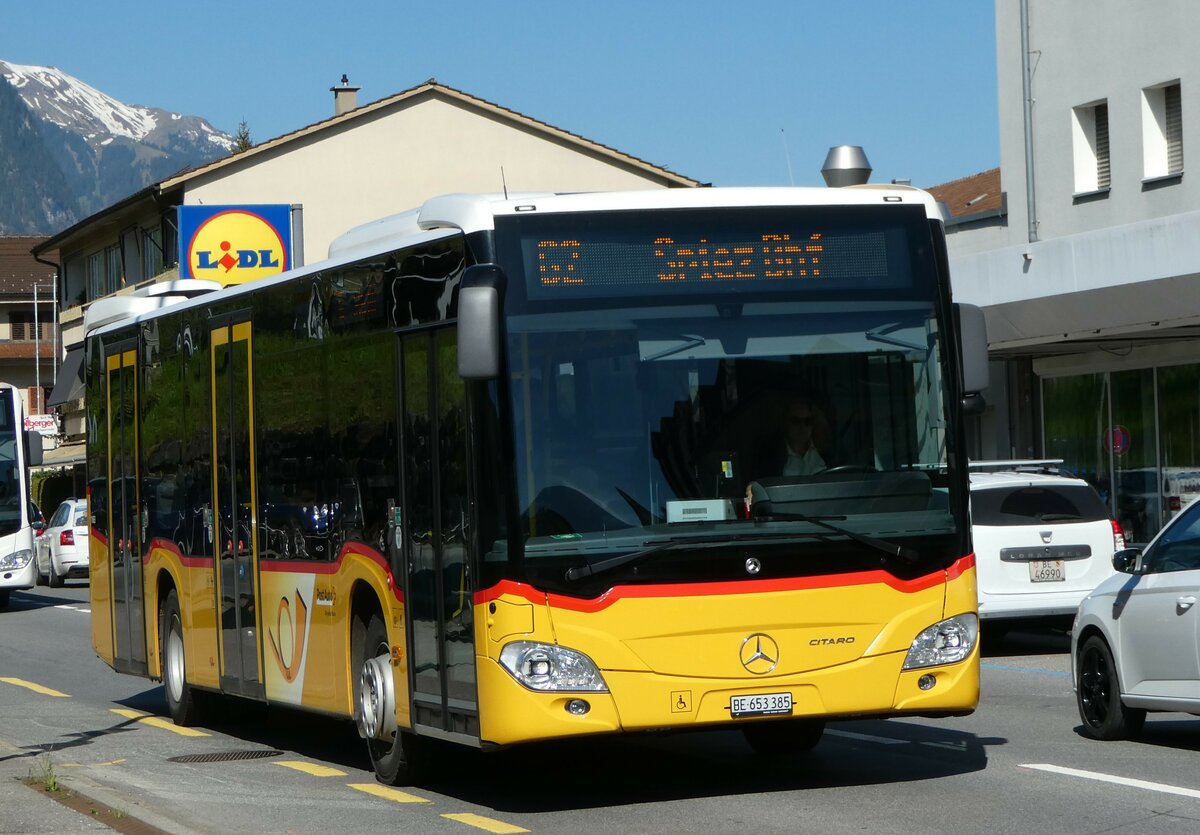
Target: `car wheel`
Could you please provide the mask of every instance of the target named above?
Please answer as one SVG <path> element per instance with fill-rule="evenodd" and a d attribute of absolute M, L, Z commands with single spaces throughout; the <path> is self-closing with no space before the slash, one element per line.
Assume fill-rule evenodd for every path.
<path fill-rule="evenodd" d="M 10 594 L 10 590 L 4 589 L 0 591 L 0 610 L 7 608 L 9 602 Z"/>
<path fill-rule="evenodd" d="M 53 552 L 48 555 L 48 585 L 53 588 L 59 588 L 63 586 L 63 577 L 58 572 L 56 568 Z"/>
<path fill-rule="evenodd" d="M 745 725 L 742 729 L 743 735 L 755 752 L 760 754 L 775 755 L 801 752 L 809 750 L 817 745 L 823 734 L 825 724 L 824 720 L 806 719 L 793 719 L 781 721 L 758 721 Z"/>
<path fill-rule="evenodd" d="M 1143 726 L 1146 716 L 1146 710 L 1126 707 L 1121 700 L 1120 687 L 1116 666 L 1109 646 L 1101 637 L 1094 635 L 1084 641 L 1078 653 L 1077 686 L 1077 703 L 1085 734 L 1095 739 L 1106 740 L 1124 739 L 1137 735 Z"/>
<path fill-rule="evenodd" d="M 181 726 L 188 726 L 198 723 L 202 714 L 204 694 L 193 689 L 186 679 L 185 647 L 177 593 L 171 589 L 163 603 L 160 614 L 160 653 L 164 691 L 169 711 L 175 723 Z"/>
<path fill-rule="evenodd" d="M 40 555 L 35 551 L 35 568 L 36 566 L 35 582 L 36 586 L 44 586 L 48 581 L 46 575 L 42 574 Z"/>
<path fill-rule="evenodd" d="M 360 637 L 357 643 L 360 674 L 355 679 L 355 712 L 360 734 L 366 738 L 370 759 L 378 782 L 388 785 L 410 784 L 424 776 L 430 754 L 427 741 L 410 732 L 397 729 L 377 730 L 379 723 L 394 722 L 394 695 L 391 681 L 390 647 L 384 622 L 378 614 L 373 614 L 365 626 L 358 626 Z"/>

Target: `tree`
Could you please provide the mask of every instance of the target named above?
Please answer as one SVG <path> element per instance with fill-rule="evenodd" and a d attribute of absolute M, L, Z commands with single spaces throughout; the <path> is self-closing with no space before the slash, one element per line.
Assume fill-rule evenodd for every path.
<path fill-rule="evenodd" d="M 253 142 L 248 127 L 247 122 L 243 119 L 239 124 L 237 132 L 234 138 L 235 150 L 237 152 L 245 151 L 253 146 Z"/>

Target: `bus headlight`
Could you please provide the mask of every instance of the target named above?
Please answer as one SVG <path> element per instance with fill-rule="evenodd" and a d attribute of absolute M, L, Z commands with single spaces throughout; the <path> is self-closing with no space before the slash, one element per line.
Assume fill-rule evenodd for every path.
<path fill-rule="evenodd" d="M 519 682 L 527 688 L 538 691 L 579 691 L 606 692 L 608 688 L 595 664 L 586 656 L 576 651 L 556 645 L 521 641 L 506 645 L 500 655 L 501 664 Z"/>
<path fill-rule="evenodd" d="M 903 665 L 903 670 L 955 663 L 964 659 L 970 654 L 978 638 L 978 617 L 974 614 L 962 614 L 940 622 L 929 627 L 920 633 L 913 641 Z"/>
<path fill-rule="evenodd" d="M 33 558 L 33 554 L 32 550 L 24 549 L 9 554 L 0 558 L 0 570 L 11 570 L 20 569 L 26 567 Z"/>

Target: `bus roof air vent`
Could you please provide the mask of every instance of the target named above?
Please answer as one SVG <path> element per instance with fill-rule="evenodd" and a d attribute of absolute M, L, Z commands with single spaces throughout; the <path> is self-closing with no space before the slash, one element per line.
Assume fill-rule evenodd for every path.
<path fill-rule="evenodd" d="M 872 171 L 871 167 L 861 146 L 841 145 L 830 148 L 821 171 L 828 187 L 841 187 L 866 184 Z"/>

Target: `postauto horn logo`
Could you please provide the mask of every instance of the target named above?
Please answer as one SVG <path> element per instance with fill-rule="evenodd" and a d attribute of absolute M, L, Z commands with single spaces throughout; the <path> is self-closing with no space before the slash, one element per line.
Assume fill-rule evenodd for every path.
<path fill-rule="evenodd" d="M 275 205 L 224 206 L 178 206 L 181 251 L 180 255 L 181 277 L 214 280 L 226 285 L 241 283 L 281 273 L 291 265 L 291 207 L 285 204 Z"/>

